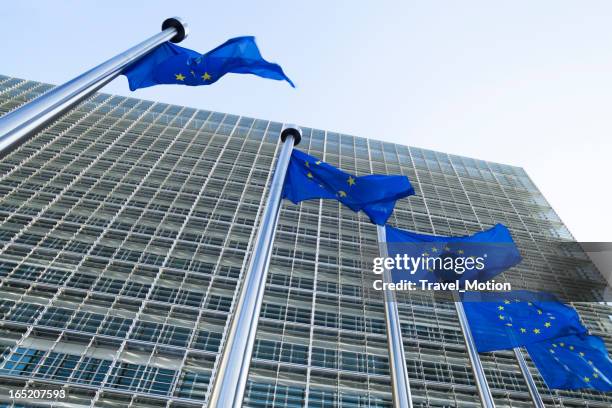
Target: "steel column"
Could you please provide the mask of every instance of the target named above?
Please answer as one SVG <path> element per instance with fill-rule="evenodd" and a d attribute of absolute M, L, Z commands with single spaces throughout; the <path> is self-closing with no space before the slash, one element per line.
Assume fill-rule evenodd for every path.
<path fill-rule="evenodd" d="M 455 301 L 454 301 L 469 357 L 473 373 L 476 381 L 480 399 L 483 407 L 488 408 L 494 408 L 495 406 L 493 399 L 484 371 L 483 367 L 476 348 L 463 305 L 457 293 L 454 292 Z"/>
<path fill-rule="evenodd" d="M 5 157 L 10 151 L 33 135 L 38 130 L 65 112 L 121 74 L 126 67 L 148 53 L 161 44 L 167 41 L 180 42 L 187 36 L 187 25 L 178 17 L 165 19 L 162 25 L 162 31 L 155 35 L 67 82 L 54 88 L 26 104 L 0 117 L 0 158 Z"/>
<path fill-rule="evenodd" d="M 386 331 L 389 356 L 391 381 L 394 407 L 411 408 L 413 407 L 410 387 L 406 364 L 399 316 L 396 299 L 394 293 L 388 289 L 383 289 L 384 297 L 384 306 L 386 322 Z M 384 226 L 377 225 L 377 232 L 380 251 L 380 256 L 385 258 L 389 256 L 386 244 L 386 231 Z M 383 283 L 392 283 L 391 270 L 385 268 L 383 275 Z"/>
<path fill-rule="evenodd" d="M 214 373 L 215 377 L 208 404 L 209 408 L 238 408 L 242 406 L 249 371 L 260 311 L 263 299 L 269 266 L 282 199 L 282 191 L 285 177 L 294 145 L 298 144 L 301 138 L 301 130 L 291 127 L 287 127 L 281 133 L 282 144 L 270 186 L 268 199 L 262 217 L 249 265 L 245 274 L 237 305 L 235 309 L 218 367 Z"/>
<path fill-rule="evenodd" d="M 513 350 L 518 362 L 523 376 L 528 386 L 529 392 L 535 407 L 538 408 L 546 408 L 541 397 L 538 390 L 532 375 L 524 358 L 524 355 L 519 347 L 515 347 Z"/>

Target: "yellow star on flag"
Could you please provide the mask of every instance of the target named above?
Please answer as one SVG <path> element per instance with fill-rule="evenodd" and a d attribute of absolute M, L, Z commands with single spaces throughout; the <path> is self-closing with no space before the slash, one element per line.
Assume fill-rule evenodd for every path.
<path fill-rule="evenodd" d="M 524 328 L 520 328 L 521 333 L 526 333 L 527 330 Z"/>
<path fill-rule="evenodd" d="M 501 310 L 499 311 L 504 310 L 504 306 L 500 306 L 502 305 L 498 306 L 498 310 Z"/>
<path fill-rule="evenodd" d="M 506 323 L 506 326 L 511 327 L 512 327 L 512 323 Z"/>
<path fill-rule="evenodd" d="M 551 327 L 551 323 L 549 322 L 547 322 L 543 325 L 548 328 Z"/>
<path fill-rule="evenodd" d="M 585 354 L 583 352 L 579 352 L 579 355 L 582 357 L 584 357 Z"/>
<path fill-rule="evenodd" d="M 596 378 L 600 377 L 599 376 L 597 373 L 593 373 L 593 377 Z"/>
<path fill-rule="evenodd" d="M 586 382 L 590 382 L 590 378 L 588 377 L 584 377 L 584 381 Z"/>
<path fill-rule="evenodd" d="M 571 350 L 574 350 L 574 346 L 569 346 L 570 351 Z"/>
<path fill-rule="evenodd" d="M 345 192 L 341 190 L 339 192 L 340 197 L 345 197 L 347 196 L 346 192 Z"/>
<path fill-rule="evenodd" d="M 536 329 L 538 328 L 534 329 L 533 328 L 533 333 L 536 334 L 540 334 L 540 329 Z"/>
<path fill-rule="evenodd" d="M 313 176 L 311 172 L 308 172 L 307 175 L 308 178 L 313 178 Z"/>
<path fill-rule="evenodd" d="M 211 75 L 206 72 L 200 77 L 204 80 L 204 81 L 212 79 Z"/>
<path fill-rule="evenodd" d="M 504 300 L 505 305 L 506 304 L 510 304 L 511 303 L 510 300 Z"/>
<path fill-rule="evenodd" d="M 315 163 L 316 165 L 320 165 L 321 163 L 321 161 L 316 161 Z"/>
<path fill-rule="evenodd" d="M 179 73 L 180 74 L 175 74 L 175 76 L 176 80 L 180 81 L 184 81 L 185 77 L 183 74 Z"/>
<path fill-rule="evenodd" d="M 463 254 L 464 252 L 464 251 L 460 249 L 460 250 L 457 251 L 458 254 Z"/>
<path fill-rule="evenodd" d="M 498 316 L 500 320 L 504 320 L 506 318 L 502 315 L 500 315 Z"/>
<path fill-rule="evenodd" d="M 351 176 L 350 175 L 347 181 L 349 185 L 349 186 L 353 186 L 355 183 L 355 179 Z"/>
<path fill-rule="evenodd" d="M 309 162 L 307 161 L 305 161 L 304 164 L 306 167 L 310 167 L 309 164 Z"/>

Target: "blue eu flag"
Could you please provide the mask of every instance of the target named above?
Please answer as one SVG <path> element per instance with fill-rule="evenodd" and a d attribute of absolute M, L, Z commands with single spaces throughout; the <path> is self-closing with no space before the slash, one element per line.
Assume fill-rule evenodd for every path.
<path fill-rule="evenodd" d="M 537 343 L 531 344 L 526 347 L 532 360 L 549 388 L 565 390 L 588 389 L 605 392 L 612 392 L 612 363 L 602 339 L 596 336 L 591 336 L 587 334 L 580 334 L 547 340 Z"/>
<path fill-rule="evenodd" d="M 372 223 L 379 225 L 384 225 L 394 209 L 396 200 L 415 194 L 414 190 L 407 177 L 399 175 L 377 175 L 355 176 L 342 171 L 310 155 L 294 149 L 292 153 L 283 188 L 283 198 L 287 198 L 296 204 L 302 201 L 310 199 L 336 199 L 356 212 L 362 210 L 368 215 Z"/>
<path fill-rule="evenodd" d="M 460 236 L 452 237 L 421 234 L 386 226 L 386 240 L 389 256 L 401 260 L 392 271 L 393 282 L 409 281 L 416 282 L 423 280 L 434 282 L 477 280 L 483 282 L 491 279 L 505 270 L 519 263 L 522 259 L 509 231 L 504 225 L 498 224 L 489 229 L 467 236 Z"/>
<path fill-rule="evenodd" d="M 553 296 L 549 294 L 518 290 L 504 293 L 484 292 L 468 292 L 463 295 L 463 304 L 478 352 L 486 352 L 514 348 L 557 337 L 583 333 L 588 330 L 581 324 L 578 314 L 573 308 L 561 303 Z"/>
<path fill-rule="evenodd" d="M 285 80 L 294 87 L 293 83 L 284 73 L 279 65 L 264 60 L 255 42 L 255 38 L 251 36 L 232 38 L 218 47 L 204 54 L 166 42 L 128 67 L 124 73 L 128 79 L 131 91 L 160 84 L 178 84 L 192 86 L 209 85 L 215 82 L 227 73 L 253 74 L 261 77 L 278 80 Z"/>

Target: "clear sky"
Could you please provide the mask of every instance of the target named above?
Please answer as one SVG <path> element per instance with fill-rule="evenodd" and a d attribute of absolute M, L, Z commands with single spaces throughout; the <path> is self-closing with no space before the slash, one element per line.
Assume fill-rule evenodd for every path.
<path fill-rule="evenodd" d="M 123 76 L 104 87 L 105 92 L 309 126 L 524 167 L 579 241 L 610 241 L 612 227 L 610 167 L 612 144 L 612 1 L 565 1 L 555 0 L 498 2 L 484 1 L 382 1 L 206 1 L 17 1 L 2 4 L 0 73 L 59 84 L 156 33 L 165 17 L 181 16 L 190 24 L 191 34 L 181 45 L 204 52 L 237 35 L 255 35 L 265 59 L 280 63 L 298 87 L 245 75 L 230 75 L 210 87 L 159 86 L 131 93 Z"/>

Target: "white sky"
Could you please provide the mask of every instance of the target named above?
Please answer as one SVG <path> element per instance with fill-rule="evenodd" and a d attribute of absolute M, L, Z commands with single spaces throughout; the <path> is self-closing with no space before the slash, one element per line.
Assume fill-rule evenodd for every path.
<path fill-rule="evenodd" d="M 191 34 L 181 45 L 204 53 L 235 35 L 255 35 L 265 58 L 280 63 L 299 88 L 294 90 L 285 83 L 232 74 L 210 87 L 159 86 L 130 93 L 124 76 L 114 80 L 103 91 L 164 102 L 293 123 L 520 166 L 526 170 L 579 241 L 609 241 L 612 224 L 610 213 L 610 151 L 612 147 L 612 1 L 529 1 L 497 2 L 468 0 L 458 1 L 340 1 L 336 0 L 299 2 L 267 1 L 102 1 L 6 2 L 3 6 L 0 28 L 1 48 L 0 73 L 58 84 L 124 50 L 158 31 L 163 18 L 179 15 L 190 24 Z"/>

